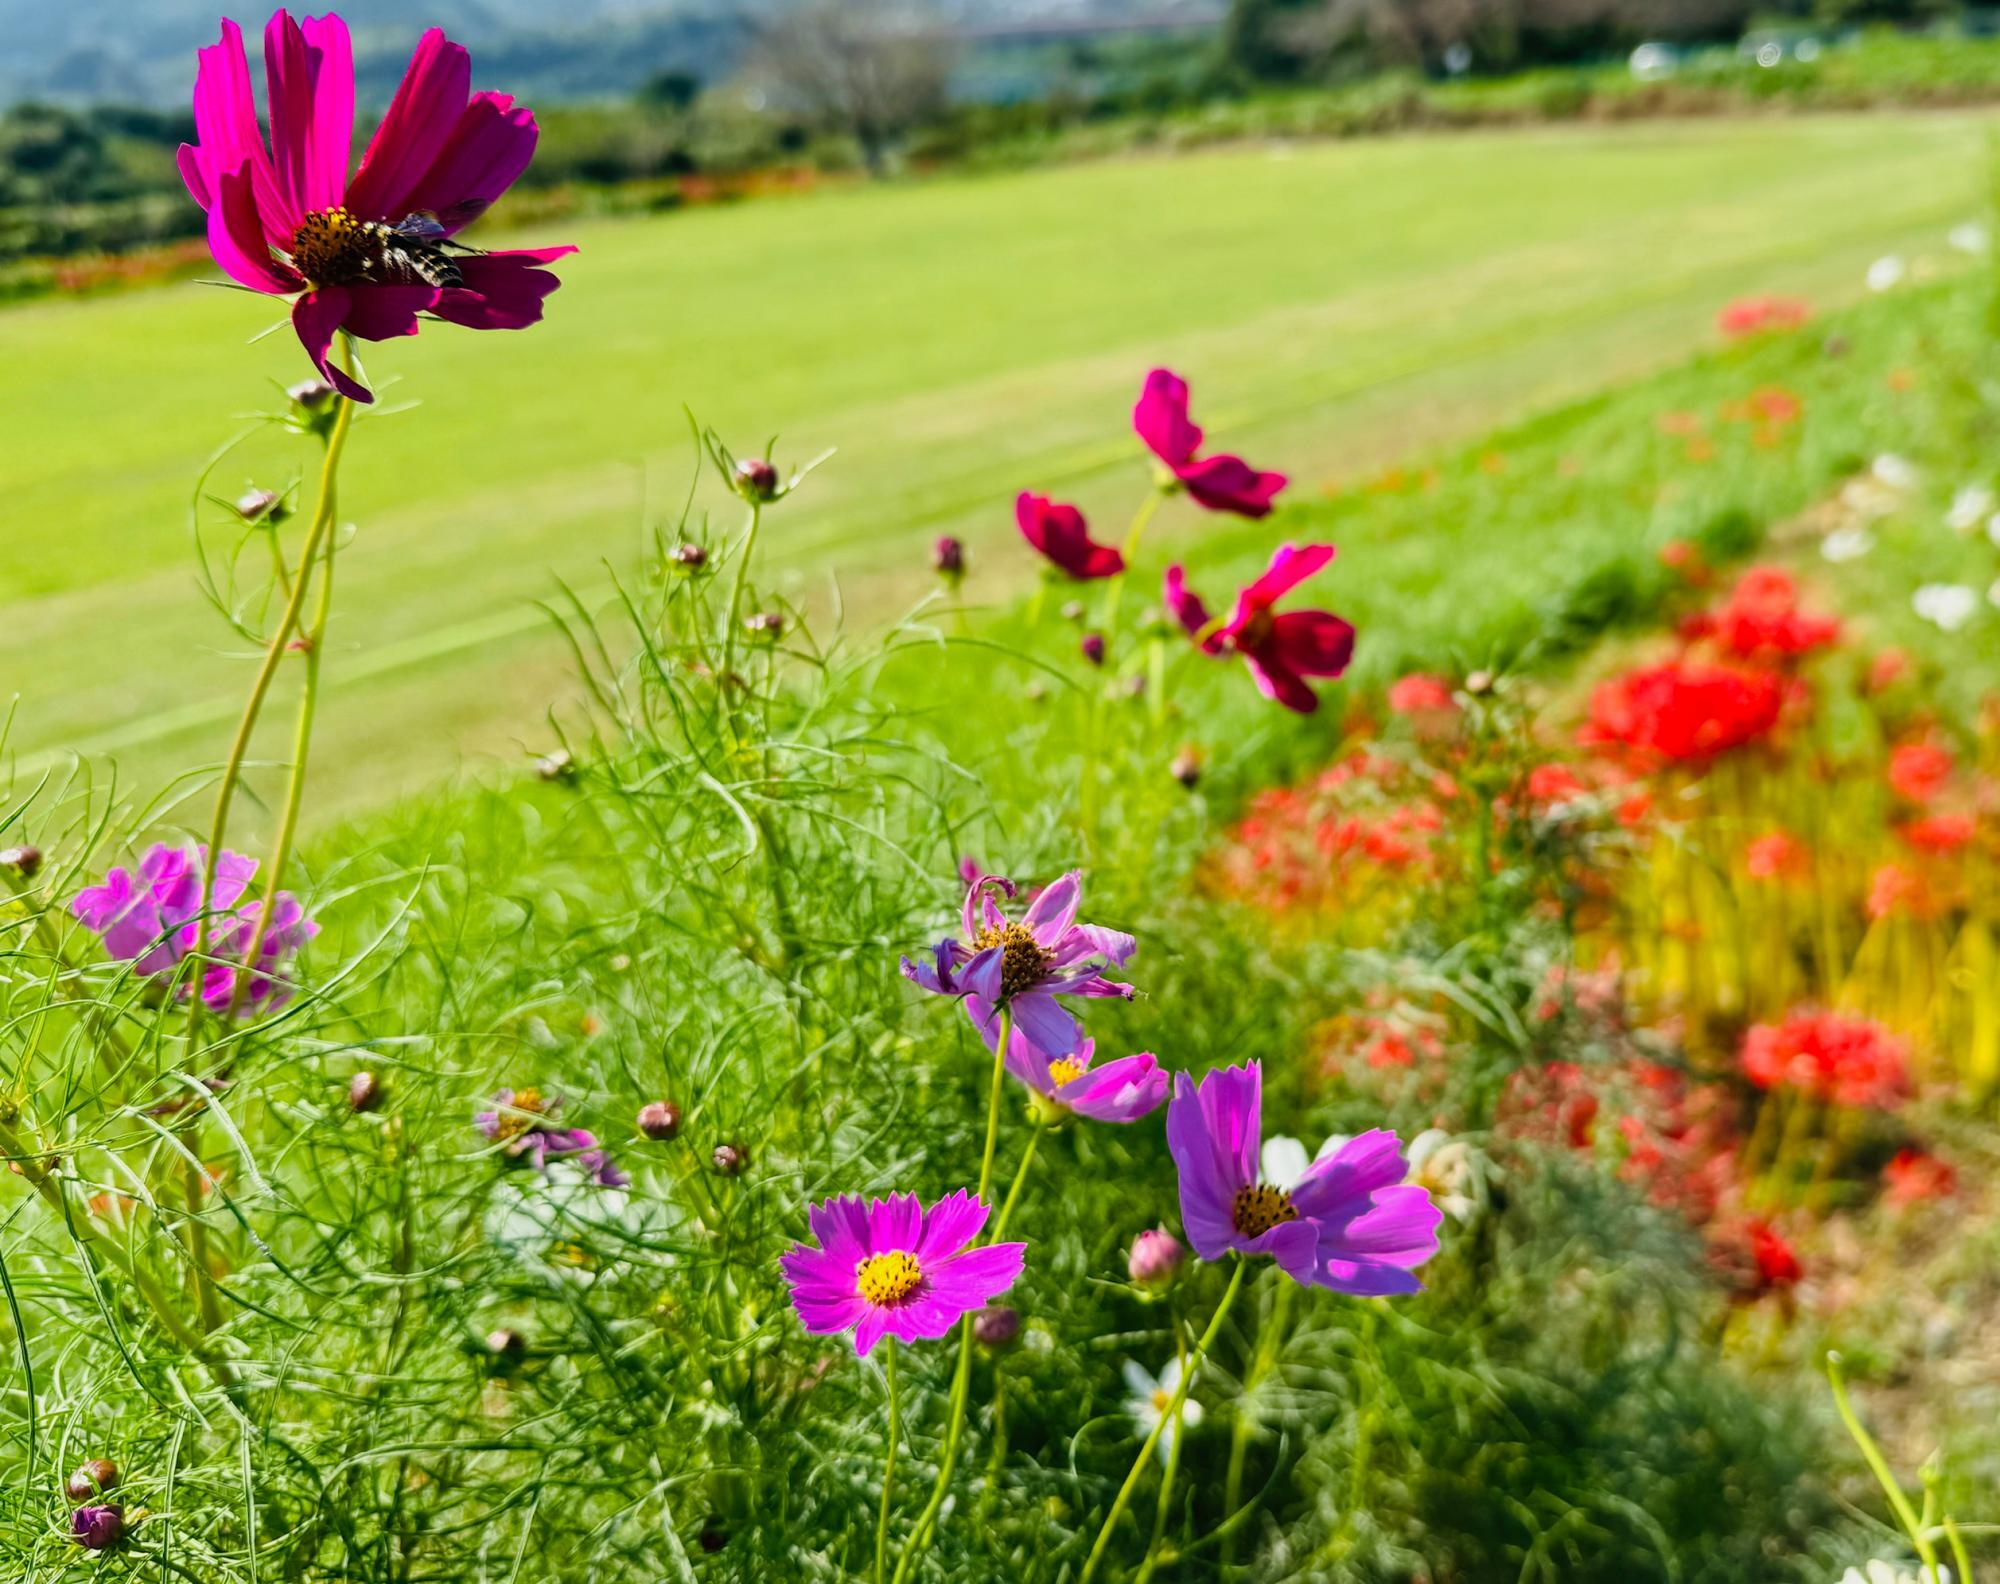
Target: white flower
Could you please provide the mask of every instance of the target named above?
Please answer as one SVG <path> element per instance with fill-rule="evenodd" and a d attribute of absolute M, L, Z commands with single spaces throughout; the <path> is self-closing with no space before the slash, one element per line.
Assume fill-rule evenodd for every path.
<path fill-rule="evenodd" d="M 1484 1207 L 1486 1197 L 1483 1168 L 1484 1163 L 1468 1141 L 1454 1139 L 1442 1129 L 1432 1128 L 1417 1135 L 1407 1148 L 1410 1167 L 1409 1182 L 1425 1188 L 1442 1211 L 1462 1223 L 1470 1222 Z"/>
<path fill-rule="evenodd" d="M 1945 519 L 1948 526 L 1960 534 L 1969 534 L 1994 513 L 1995 499 L 1993 491 L 1985 486 L 1974 485 L 1960 488 L 1955 494 Z"/>
<path fill-rule="evenodd" d="M 1866 1571 L 1851 1566 L 1842 1577 L 1838 1584 L 1932 1584 L 1927 1571 L 1920 1564 L 1914 1571 L 1880 1559 L 1872 1559 L 1866 1565 Z M 1952 1575 L 1947 1567 L 1939 1566 L 1936 1570 L 1936 1584 L 1951 1584 Z"/>
<path fill-rule="evenodd" d="M 1953 227 L 1947 234 L 1947 242 L 1953 249 L 1967 254 L 1978 255 L 1986 252 L 1990 244 L 1989 230 L 1984 223 L 1977 221 L 1967 221 Z"/>
<path fill-rule="evenodd" d="M 1841 563 L 1857 559 L 1869 553 L 1875 546 L 1874 535 L 1866 527 L 1850 527 L 1835 530 L 1827 534 L 1821 543 L 1821 554 L 1828 562 Z"/>
<path fill-rule="evenodd" d="M 1176 1357 L 1167 1363 L 1156 1378 L 1135 1361 L 1127 1360 L 1122 1369 L 1129 1392 L 1127 1410 L 1142 1437 L 1150 1436 L 1156 1426 L 1161 1425 L 1181 1380 L 1182 1366 L 1180 1358 Z M 1191 1428 L 1200 1423 L 1202 1416 L 1201 1404 L 1190 1396 L 1183 1401 L 1179 1416 L 1182 1427 Z M 1156 1444 L 1163 1462 L 1168 1458 L 1176 1431 L 1173 1422 L 1167 1421 Z"/>
<path fill-rule="evenodd" d="M 1900 284 L 1908 272 L 1905 263 L 1900 256 L 1891 254 L 1880 257 L 1870 265 L 1866 273 L 1866 284 L 1869 291 L 1884 292 Z"/>
<path fill-rule="evenodd" d="M 1979 597 L 1975 590 L 1967 585 L 1934 583 L 1920 586 L 1913 594 L 1911 603 L 1915 614 L 1947 632 L 1955 632 L 1971 620 L 1977 610 Z"/>
<path fill-rule="evenodd" d="M 1301 1141 L 1285 1135 L 1274 1135 L 1263 1143 L 1260 1160 L 1260 1180 L 1277 1189 L 1289 1191 L 1315 1161 L 1326 1158 L 1351 1140 L 1349 1135 L 1333 1134 L 1325 1140 L 1315 1155 L 1308 1157 L 1305 1147 Z"/>
<path fill-rule="evenodd" d="M 1871 465 L 1871 473 L 1879 483 L 1891 489 L 1906 490 L 1914 486 L 1918 477 L 1918 469 L 1906 459 L 1894 453 L 1884 453 L 1877 456 Z"/>

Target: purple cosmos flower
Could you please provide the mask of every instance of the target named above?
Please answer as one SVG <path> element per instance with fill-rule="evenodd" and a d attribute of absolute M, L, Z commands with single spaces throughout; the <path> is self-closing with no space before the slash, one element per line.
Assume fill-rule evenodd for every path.
<path fill-rule="evenodd" d="M 134 972 L 144 977 L 168 975 L 196 948 L 206 847 L 156 844 L 143 855 L 135 871 L 114 866 L 100 884 L 83 889 L 71 903 L 72 914 L 100 936 L 109 956 L 132 962 Z M 257 860 L 226 850 L 219 856 L 210 902 L 209 953 L 217 959 L 202 971 L 202 994 L 206 1004 L 221 1013 L 234 1004 L 244 1013 L 274 1010 L 290 998 L 293 986 L 278 975 L 286 960 L 319 930 L 292 893 L 278 892 L 273 917 L 241 998 L 236 995 L 236 978 L 243 968 L 226 960 L 247 951 L 263 906 L 261 900 L 242 901 L 258 868 Z"/>
<path fill-rule="evenodd" d="M 1082 512 L 1073 505 L 1057 503 L 1044 496 L 1024 492 L 1017 497 L 1016 510 L 1017 524 L 1024 538 L 1051 563 L 1074 579 L 1089 580 L 1112 576 L 1125 570 L 1124 556 L 1118 549 L 1092 541 Z"/>
<path fill-rule="evenodd" d="M 1019 922 L 1009 921 L 991 894 L 996 891 L 1010 900 L 1017 890 L 1010 881 L 996 875 L 979 875 L 969 886 L 962 912 L 963 939 L 944 938 L 926 964 L 902 958 L 903 975 L 931 993 L 960 997 L 989 1050 L 996 1048 L 1001 1007 L 1012 1007 L 1015 1034 L 1047 1061 L 1076 1054 L 1082 1034 L 1074 1018 L 1055 1000 L 1058 995 L 1132 998 L 1134 987 L 1104 978 L 1105 967 L 1122 967 L 1136 951 L 1133 936 L 1113 930 L 1074 922 L 1080 896 L 1080 874 L 1072 870 L 1039 893 Z"/>
<path fill-rule="evenodd" d="M 102 1551 L 114 1546 L 124 1535 L 123 1509 L 115 1504 L 81 1505 L 72 1513 L 72 1540 L 91 1551 Z"/>
<path fill-rule="evenodd" d="M 199 51 L 193 106 L 198 143 L 180 147 L 179 167 L 190 194 L 208 216 L 208 242 L 217 262 L 234 280 L 255 291 L 291 298 L 294 329 L 321 376 L 355 401 L 372 401 L 371 393 L 328 359 L 336 330 L 372 341 L 415 334 L 422 314 L 476 329 L 518 329 L 537 322 L 558 278 L 541 267 L 576 250 L 571 246 L 483 253 L 444 246 L 514 182 L 533 156 L 539 132 L 533 115 L 504 93 L 472 92 L 469 54 L 434 27 L 423 35 L 387 113 L 350 179 L 349 162 L 355 107 L 352 49 L 345 21 L 333 15 L 296 22 L 282 9 L 269 20 L 264 39 L 269 137 L 259 122 L 241 30 L 225 18 L 219 43 Z"/>
<path fill-rule="evenodd" d="M 512 1160 L 524 1160 L 545 1174 L 551 1160 L 569 1160 L 603 1187 L 626 1187 L 630 1181 L 587 1129 L 559 1127 L 552 1118 L 564 1102 L 559 1094 L 546 1096 L 530 1086 L 519 1090 L 501 1089 L 495 1096 L 494 1109 L 476 1114 L 474 1124 L 484 1136 L 502 1144 L 504 1154 Z"/>
<path fill-rule="evenodd" d="M 1108 1123 L 1131 1123 L 1155 1111 L 1167 1098 L 1168 1078 L 1152 1053 L 1136 1053 L 1092 1068 L 1095 1040 L 1083 1037 L 1074 1054 L 1047 1058 L 1018 1033 L 1009 1042 L 1006 1069 L 1037 1096 L 1037 1108 L 1052 1122 L 1069 1113 Z"/>
<path fill-rule="evenodd" d="M 1254 1063 L 1210 1072 L 1197 1086 L 1179 1074 L 1167 1121 L 1168 1145 L 1178 1167 L 1183 1221 L 1190 1241 L 1201 1258 L 1214 1260 L 1229 1252 L 1272 1256 L 1293 1279 L 1362 1297 L 1407 1294 L 1422 1290 L 1411 1270 L 1437 1253 L 1440 1212 L 1425 1189 L 1404 1183 L 1409 1171 L 1395 1133 L 1378 1129 L 1356 1137 L 1308 1167 L 1288 1188 L 1260 1181 L 1261 1065 Z"/>
<path fill-rule="evenodd" d="M 1025 1244 L 1015 1243 L 969 1248 L 989 1218 L 989 1206 L 961 1189 L 925 1209 L 915 1193 L 868 1201 L 842 1196 L 808 1208 L 809 1224 L 819 1247 L 797 1243 L 779 1259 L 805 1330 L 821 1336 L 853 1329 L 856 1353 L 865 1356 L 885 1333 L 909 1341 L 942 1338 L 965 1313 L 977 1310 L 1008 1290 L 1021 1273 Z"/>
<path fill-rule="evenodd" d="M 1204 434 L 1188 417 L 1188 387 L 1183 379 L 1164 368 L 1150 371 L 1133 414 L 1134 429 L 1193 499 L 1208 509 L 1231 512 L 1254 519 L 1269 515 L 1273 499 L 1288 483 L 1284 474 L 1256 470 L 1239 457 L 1225 454 L 1196 459 Z"/>
<path fill-rule="evenodd" d="M 1165 575 L 1164 598 L 1169 615 L 1183 626 L 1206 654 L 1219 655 L 1231 650 L 1243 656 L 1261 693 L 1298 713 L 1313 713 L 1319 702 L 1305 677 L 1340 677 L 1352 659 L 1356 635 L 1353 625 L 1332 613 L 1314 610 L 1277 613 L 1273 607 L 1281 597 L 1332 561 L 1336 547 L 1320 544 L 1301 547 L 1285 544 L 1276 549 L 1265 572 L 1239 592 L 1234 612 L 1226 621 L 1213 621 L 1202 599 L 1186 585 L 1183 567 L 1171 566 Z"/>

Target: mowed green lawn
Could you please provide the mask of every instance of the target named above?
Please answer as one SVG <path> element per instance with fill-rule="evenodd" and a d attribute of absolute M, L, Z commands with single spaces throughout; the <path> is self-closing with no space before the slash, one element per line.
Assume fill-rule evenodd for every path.
<path fill-rule="evenodd" d="M 545 326 L 520 335 L 439 328 L 367 353 L 386 411 L 356 427 L 341 501 L 357 533 L 343 553 L 317 773 L 323 808 L 378 801 L 468 761 L 514 758 L 544 743 L 541 715 L 564 690 L 562 657 L 531 606 L 558 573 L 591 588 L 634 553 L 641 523 L 675 514 L 693 468 L 684 405 L 746 449 L 778 434 L 781 458 L 840 453 L 769 520 L 769 570 L 797 590 L 836 575 L 869 606 L 920 591 L 930 538 L 948 530 L 971 541 L 978 596 L 1002 598 L 1030 575 L 1012 539 L 1010 499 L 1024 485 L 1071 494 L 1116 523 L 1145 479 L 1124 423 L 1141 374 L 1158 361 L 1187 372 L 1212 439 L 1294 472 L 1300 490 L 1683 356 L 1731 295 L 1782 290 L 1829 301 L 1857 295 L 1867 262 L 1888 250 L 1941 252 L 1945 228 L 1976 213 L 1984 184 L 1985 126 L 1975 115 L 1927 114 L 1566 129 L 1214 152 L 860 190 L 561 229 L 531 240 L 580 242 Z M 277 316 L 263 298 L 194 285 L 0 312 L 0 691 L 22 697 L 8 750 L 31 772 L 68 749 L 108 757 L 142 780 L 218 758 L 249 671 L 243 649 L 194 590 L 186 514 L 191 483 L 207 452 L 306 365 L 288 330 L 251 343 Z M 304 455 L 269 447 L 223 466 L 212 487 L 227 495 L 282 478 Z"/>

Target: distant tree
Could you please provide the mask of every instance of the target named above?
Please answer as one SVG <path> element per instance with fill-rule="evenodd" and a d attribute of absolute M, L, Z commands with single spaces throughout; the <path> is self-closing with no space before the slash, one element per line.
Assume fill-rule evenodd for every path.
<path fill-rule="evenodd" d="M 692 105 L 701 92 L 702 80 L 697 74 L 683 70 L 669 69 L 655 73 L 642 84 L 636 96 L 642 103 L 675 111 L 684 111 Z"/>
<path fill-rule="evenodd" d="M 810 0 L 759 25 L 747 67 L 749 75 L 767 85 L 777 108 L 798 111 L 824 129 L 853 137 L 870 172 L 882 173 L 895 146 L 912 130 L 944 111 L 951 55 L 936 17 L 923 5 L 896 0 Z"/>

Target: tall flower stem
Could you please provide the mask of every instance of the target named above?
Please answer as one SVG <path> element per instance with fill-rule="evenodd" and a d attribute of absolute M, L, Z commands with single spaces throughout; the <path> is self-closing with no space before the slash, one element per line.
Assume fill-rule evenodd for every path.
<path fill-rule="evenodd" d="M 1839 1416 L 1886 1495 L 1894 1512 L 1925 1565 L 1924 1584 L 1939 1584 L 1939 1560 L 1928 1533 L 1875 1441 L 1862 1424 L 1851 1403 L 1842 1372 L 1839 1353 L 1829 1352 L 1826 1359 L 1826 1368 Z"/>
<path fill-rule="evenodd" d="M 888 1418 L 887 1442 L 876 1538 L 874 1575 L 876 1584 L 885 1584 L 887 1563 L 887 1541 L 893 1480 L 900 1434 L 900 1407 L 896 1339 L 892 1336 L 885 1338 L 887 1350 L 885 1361 L 887 1384 Z"/>
<path fill-rule="evenodd" d="M 973 1317 L 970 1313 L 961 1321 L 959 1350 L 952 1384 L 944 1443 L 936 1481 L 894 1573 L 894 1584 L 903 1584 L 922 1555 L 951 1485 L 961 1441 L 969 1391 L 973 1336 Z M 985 1203 L 991 1186 L 1005 1073 L 1005 1055 L 1011 1039 L 1013 1016 L 1010 1005 L 1003 1004 L 1000 1014 L 989 1095 L 985 1144 L 977 1197 Z M 996 1242 L 1013 1198 L 1010 1203 L 984 1242 Z"/>
<path fill-rule="evenodd" d="M 1172 1398 L 1142 1446 L 1118 1494 L 1078 1578 L 1078 1584 L 1088 1584 L 1095 1575 L 1116 1526 L 1129 1505 L 1146 1466 L 1167 1423 L 1178 1420 L 1189 1389 L 1242 1286 L 1247 1263 L 1239 1256 L 1230 1283 L 1194 1350 L 1192 1361 L 1183 1369 Z"/>
<path fill-rule="evenodd" d="M 1008 1226 L 1037 1151 L 1039 1140 L 1046 1128 L 1038 1127 L 1031 1132 L 1006 1198 L 988 1236 L 987 1242 L 997 1242 L 1003 1237 Z"/>
<path fill-rule="evenodd" d="M 197 974 L 208 947 L 209 910 L 233 801 L 256 724 L 292 631 L 301 618 L 309 581 L 307 574 L 331 531 L 339 466 L 352 420 L 354 402 L 336 394 L 334 417 L 326 442 L 315 505 L 285 608 L 268 642 L 227 757 L 220 782 L 203 871 L 193 956 Z M 198 1034 L 202 1003 L 198 981 L 191 992 L 188 1030 L 190 1051 Z M 353 366 L 352 339 L 342 336 L 343 362 L 351 373 Z"/>
<path fill-rule="evenodd" d="M 730 595 L 726 611 L 722 650 L 722 663 L 717 682 L 724 704 L 724 711 L 731 723 L 734 737 L 735 712 L 730 700 L 737 637 L 742 620 L 742 606 L 761 523 L 762 503 L 752 500 L 733 575 Z"/>
<path fill-rule="evenodd" d="M 1159 1564 L 1162 1544 L 1171 1512 L 1171 1497 L 1184 1440 L 1184 1400 L 1175 1410 L 1172 1421 L 1173 1433 L 1167 1451 L 1151 1538 L 1135 1584 L 1148 1584 Z M 1187 1359 L 1184 1333 L 1177 1322 L 1175 1329 L 1176 1359 L 1182 1378 L 1187 1374 Z"/>

